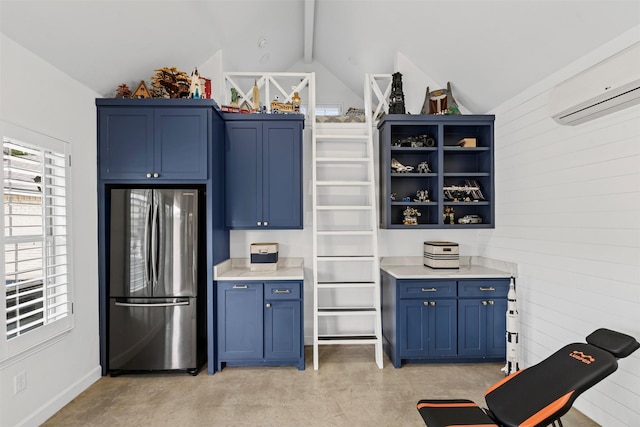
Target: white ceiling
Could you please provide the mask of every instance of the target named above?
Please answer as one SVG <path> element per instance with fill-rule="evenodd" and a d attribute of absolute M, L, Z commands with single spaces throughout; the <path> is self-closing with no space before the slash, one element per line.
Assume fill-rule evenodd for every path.
<path fill-rule="evenodd" d="M 521 91 L 640 23 L 640 1 L 536 0 L 485 1 L 481 0 L 231 0 L 173 1 L 151 0 L 124 1 L 80 0 L 0 0 L 0 31 L 12 39 L 103 96 L 112 96 L 118 84 L 150 79 L 156 68 L 173 65 L 186 72 L 205 62 L 221 49 L 225 71 L 300 71 L 291 68 L 301 61 L 317 61 L 356 93 L 362 93 L 364 73 L 392 73 L 397 52 L 401 53 L 437 82 L 451 81 L 456 99 L 473 113 L 484 114 Z M 267 40 L 266 47 L 257 46 L 261 37 Z M 269 61 L 261 64 L 261 58 L 268 53 Z"/>

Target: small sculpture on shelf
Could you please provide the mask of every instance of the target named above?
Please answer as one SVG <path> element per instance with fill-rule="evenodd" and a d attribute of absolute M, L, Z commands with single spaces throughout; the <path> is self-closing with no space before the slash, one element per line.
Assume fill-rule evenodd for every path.
<path fill-rule="evenodd" d="M 396 193 L 391 193 L 390 198 L 391 201 L 395 201 L 396 199 Z"/>
<path fill-rule="evenodd" d="M 197 68 L 195 68 L 191 75 L 191 81 L 189 93 L 189 98 L 197 99 L 201 99 L 204 95 L 200 77 Z"/>
<path fill-rule="evenodd" d="M 453 207 L 449 206 L 445 206 L 444 208 L 443 219 L 443 223 L 446 224 L 455 224 L 455 218 L 454 220 L 455 212 L 455 211 Z"/>
<path fill-rule="evenodd" d="M 427 86 L 425 98 L 421 111 L 421 114 L 436 114 L 457 115 L 461 114 L 457 104 L 452 93 L 450 82 L 448 82 L 446 89 L 440 89 L 430 92 Z"/>
<path fill-rule="evenodd" d="M 389 114 L 405 114 L 405 109 L 404 96 L 402 86 L 402 75 L 400 72 L 392 73 L 392 84 L 390 97 L 389 110 Z"/>
<path fill-rule="evenodd" d="M 132 94 L 130 89 L 129 89 L 128 85 L 123 83 L 123 84 L 119 85 L 116 91 L 115 98 L 130 98 Z"/>
<path fill-rule="evenodd" d="M 168 94 L 170 98 L 184 98 L 188 97 L 191 85 L 191 78 L 184 72 L 179 70 L 175 67 L 164 67 L 156 70 L 156 74 L 152 78 L 152 85 L 154 89 L 163 90 Z"/>
<path fill-rule="evenodd" d="M 403 224 L 406 225 L 416 225 L 418 224 L 417 217 L 421 215 L 420 211 L 415 208 L 408 206 L 403 212 L 404 217 Z"/>
<path fill-rule="evenodd" d="M 426 161 L 422 161 L 424 162 L 419 163 L 417 167 L 417 172 L 420 173 L 428 173 L 432 172 L 427 162 Z"/>
<path fill-rule="evenodd" d="M 392 168 L 394 172 L 401 173 L 409 172 L 413 171 L 414 167 L 412 166 L 406 166 L 402 164 L 397 160 L 393 157 L 391 160 L 391 168 Z"/>
<path fill-rule="evenodd" d="M 429 191 L 425 189 L 423 190 L 417 190 L 416 195 L 417 199 L 414 199 L 415 202 L 426 203 L 430 202 L 429 195 Z"/>

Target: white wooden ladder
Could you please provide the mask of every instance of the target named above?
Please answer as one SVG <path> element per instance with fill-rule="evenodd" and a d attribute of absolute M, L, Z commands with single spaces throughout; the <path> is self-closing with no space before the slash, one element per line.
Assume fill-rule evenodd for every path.
<path fill-rule="evenodd" d="M 373 123 L 372 116 L 370 79 L 367 75 L 365 86 L 365 123 L 314 124 L 312 134 L 313 236 L 313 272 L 314 294 L 313 357 L 314 369 L 319 369 L 319 345 L 357 344 L 373 345 L 376 365 L 383 369 L 383 361 L 378 244 L 378 214 L 374 165 Z"/>

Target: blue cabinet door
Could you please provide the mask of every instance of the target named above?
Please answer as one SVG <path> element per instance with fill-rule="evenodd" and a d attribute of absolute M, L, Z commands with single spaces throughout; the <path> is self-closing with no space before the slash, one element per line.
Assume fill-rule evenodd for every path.
<path fill-rule="evenodd" d="M 492 299 L 493 303 L 487 306 L 487 333 L 486 331 L 487 341 L 485 353 L 487 357 L 506 357 L 506 323 L 507 299 L 503 298 L 499 299 Z"/>
<path fill-rule="evenodd" d="M 431 327 L 429 331 L 429 354 L 432 356 L 455 356 L 457 353 L 457 319 L 456 315 L 457 311 L 457 307 L 456 300 L 447 300 L 443 299 L 441 300 L 430 301 L 429 310 L 429 316 L 431 323 Z"/>
<path fill-rule="evenodd" d="M 458 352 L 459 356 L 480 357 L 504 357 L 506 352 L 506 340 L 505 336 L 507 300 L 499 297 L 499 299 L 459 299 L 458 304 L 458 322 L 459 326 L 458 345 Z"/>
<path fill-rule="evenodd" d="M 405 358 L 426 357 L 429 353 L 429 349 L 428 342 L 430 325 L 428 307 L 425 303 L 426 301 L 416 299 L 414 300 L 400 300 L 399 315 L 399 333 L 400 357 Z"/>
<path fill-rule="evenodd" d="M 209 111 L 205 109 L 193 108 L 155 108 L 154 127 L 154 172 L 159 173 L 159 178 L 170 179 L 207 179 L 208 115 Z"/>
<path fill-rule="evenodd" d="M 227 361 L 240 360 L 260 360 L 263 356 L 263 284 L 259 282 L 219 282 L 217 286 L 217 300 L 218 358 L 219 363 Z"/>
<path fill-rule="evenodd" d="M 98 134 L 99 140 L 99 170 L 101 179 L 146 179 L 146 174 L 153 171 L 153 148 L 154 144 L 153 133 L 153 110 L 148 108 L 100 107 L 98 116 L 99 124 Z"/>
<path fill-rule="evenodd" d="M 302 121 L 267 119 L 247 120 L 242 117 L 226 122 L 225 186 L 226 190 L 226 226 L 233 229 L 302 229 L 302 184 L 301 180 L 302 158 Z"/>
<path fill-rule="evenodd" d="M 267 300 L 265 304 L 265 352 L 264 357 L 268 360 L 286 360 L 297 359 L 301 357 L 302 348 L 301 341 L 301 320 L 300 306 L 301 304 L 299 300 L 287 300 L 283 301 L 275 300 Z"/>
<path fill-rule="evenodd" d="M 455 356 L 457 347 L 456 340 L 457 329 L 456 308 L 456 300 L 449 300 L 445 299 L 429 301 L 416 299 L 412 300 L 400 300 L 400 358 L 442 357 L 447 356 Z"/>
<path fill-rule="evenodd" d="M 240 229 L 255 228 L 261 228 L 262 207 L 262 129 L 254 122 L 236 122 L 232 121 L 225 124 L 226 133 L 225 142 L 225 222 L 227 227 Z"/>
<path fill-rule="evenodd" d="M 302 133 L 301 124 L 296 122 L 264 122 L 263 127 L 263 166 L 263 220 L 268 228 L 282 228 L 291 229 L 302 228 L 302 190 L 301 175 L 302 153 Z"/>
<path fill-rule="evenodd" d="M 487 312 L 480 299 L 462 299 L 458 301 L 458 325 L 459 329 L 458 340 L 458 352 L 460 356 L 481 356 L 485 352 L 486 342 L 486 316 Z"/>

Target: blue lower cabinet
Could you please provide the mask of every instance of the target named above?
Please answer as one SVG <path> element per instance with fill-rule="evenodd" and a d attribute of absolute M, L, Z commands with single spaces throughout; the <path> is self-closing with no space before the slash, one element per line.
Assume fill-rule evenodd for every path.
<path fill-rule="evenodd" d="M 400 317 L 401 345 L 400 354 L 401 358 L 417 358 L 451 356 L 455 356 L 456 352 L 456 300 L 439 300 L 435 299 L 430 301 L 424 300 L 401 300 L 399 309 Z"/>
<path fill-rule="evenodd" d="M 302 281 L 281 281 L 265 282 L 250 281 L 246 282 L 216 282 L 217 308 L 217 370 L 221 370 L 223 366 L 279 366 L 292 365 L 301 370 L 305 369 L 303 344 Z"/>
<path fill-rule="evenodd" d="M 506 327 L 507 293 L 510 279 L 483 279 L 461 280 L 426 279 L 398 279 L 382 270 L 382 318 L 385 351 L 396 368 L 401 367 L 403 362 L 423 362 L 490 361 L 504 360 L 506 352 Z"/>

